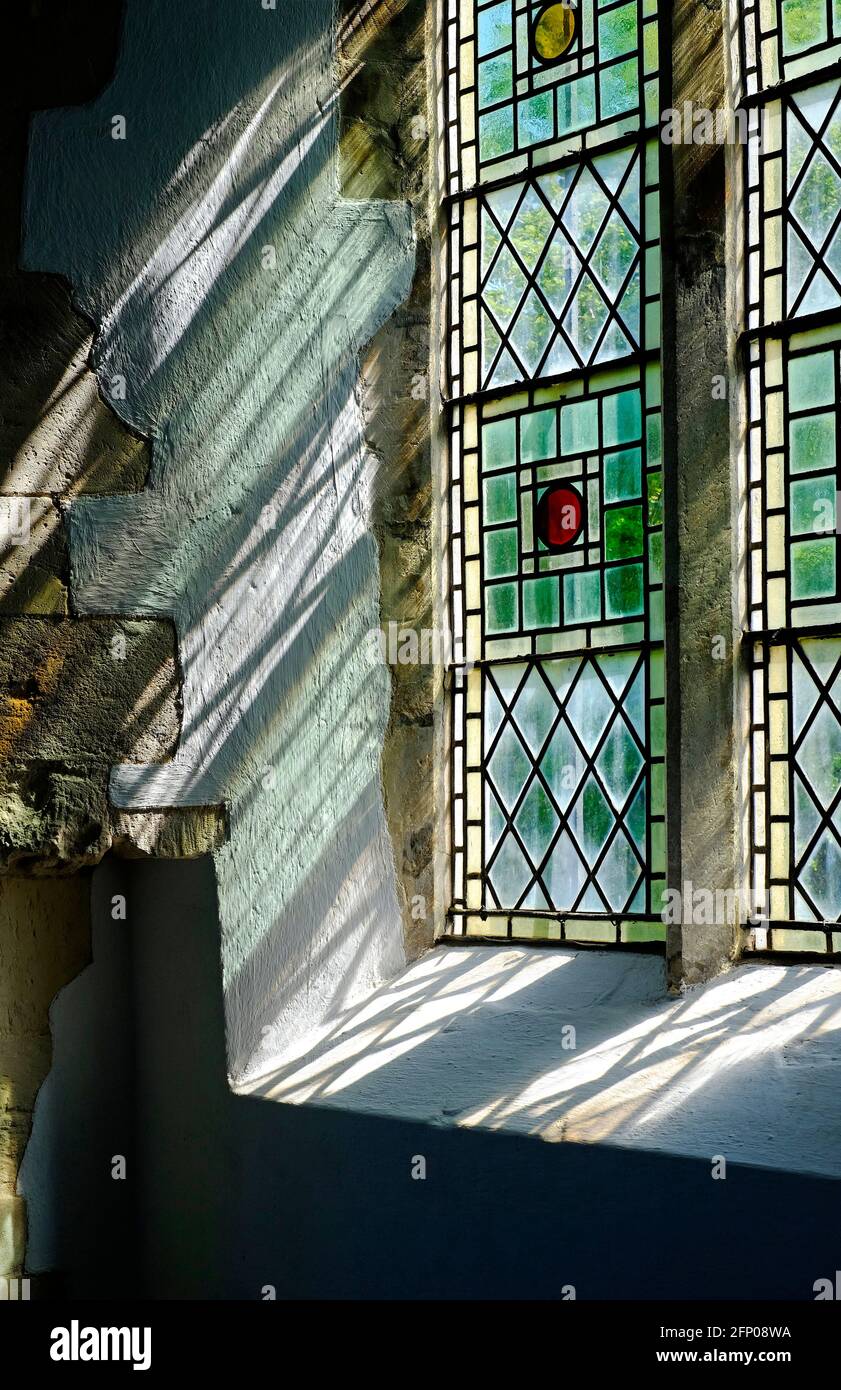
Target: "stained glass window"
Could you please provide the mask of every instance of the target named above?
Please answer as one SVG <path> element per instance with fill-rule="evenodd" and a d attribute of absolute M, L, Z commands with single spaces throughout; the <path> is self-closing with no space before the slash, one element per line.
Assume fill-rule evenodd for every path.
<path fill-rule="evenodd" d="M 622 359 L 641 347 L 655 350 L 659 347 L 658 145 L 651 141 L 645 149 L 630 147 L 568 165 L 527 182 L 517 181 L 452 206 L 453 235 L 462 246 L 455 383 L 465 393 Z"/>
<path fill-rule="evenodd" d="M 841 5 L 810 0 L 781 0 L 762 8 L 762 41 L 757 48 L 758 12 L 747 6 L 742 48 L 746 95 L 751 108 L 746 164 L 748 203 L 745 345 L 748 383 L 748 644 L 752 680 L 751 797 L 754 889 L 766 909 L 752 936 L 755 948 L 794 951 L 841 952 L 841 623 L 841 570 L 838 546 L 839 445 L 841 373 L 841 82 L 821 79 L 820 69 L 841 57 Z"/>
<path fill-rule="evenodd" d="M 450 191 L 508 177 L 542 166 L 570 150 L 589 148 L 657 124 L 659 114 L 657 0 L 579 0 L 574 3 L 547 3 L 543 0 L 486 0 L 482 3 L 455 0 L 449 11 L 448 39 Z"/>
<path fill-rule="evenodd" d="M 743 13 L 740 36 L 742 81 L 745 93 L 752 96 L 779 83 L 809 76 L 817 70 L 841 59 L 841 0 L 739 0 Z"/>
<path fill-rule="evenodd" d="M 649 0 L 571 5 L 450 0 L 448 90 L 450 277 L 448 405 L 450 419 L 452 604 L 456 649 L 453 673 L 453 931 L 474 934 L 618 942 L 662 941 L 661 905 L 665 876 L 662 476 L 660 349 L 659 165 L 656 6 Z"/>
<path fill-rule="evenodd" d="M 841 307 L 841 81 L 835 80 L 789 94 L 751 111 L 748 149 L 749 245 L 748 324 L 750 328 Z"/>

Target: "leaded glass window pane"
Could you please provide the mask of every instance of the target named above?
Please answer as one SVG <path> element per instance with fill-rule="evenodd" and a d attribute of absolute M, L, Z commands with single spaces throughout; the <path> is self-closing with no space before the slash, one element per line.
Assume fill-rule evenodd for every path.
<path fill-rule="evenodd" d="M 660 363 L 659 158 L 656 105 L 645 109 L 656 60 L 656 11 L 652 3 L 583 3 L 577 7 L 506 0 L 450 6 L 450 65 L 459 59 L 450 176 L 451 289 L 450 404 L 452 605 L 456 652 L 453 706 L 454 929 L 472 934 L 631 942 L 664 939 L 660 911 L 665 873 L 662 480 Z M 562 104 L 579 114 L 575 154 L 558 136 Z"/>
<path fill-rule="evenodd" d="M 756 947 L 790 951 L 841 952 L 841 890 L 841 579 L 838 548 L 839 444 L 841 377 L 841 82 L 820 72 L 841 58 L 841 6 L 831 0 L 765 0 L 743 6 L 742 74 L 751 113 L 745 168 L 748 199 L 746 290 L 748 401 L 748 530 L 749 656 L 751 667 L 751 797 L 754 887 L 767 909 L 753 936 Z"/>
<path fill-rule="evenodd" d="M 742 68 L 745 90 L 752 95 L 783 81 L 798 79 L 841 59 L 841 3 L 837 0 L 739 0 L 743 14 L 741 33 Z"/>
<path fill-rule="evenodd" d="M 505 179 L 543 165 L 573 150 L 588 148 L 656 124 L 659 110 L 657 0 L 578 0 L 577 4 L 535 0 L 452 0 L 449 7 L 448 50 L 450 189 L 469 188 L 480 181 Z"/>
<path fill-rule="evenodd" d="M 754 630 L 808 627 L 818 623 L 841 627 L 841 568 L 839 564 L 837 498 L 839 487 L 839 383 L 841 379 L 841 328 L 828 327 L 781 340 L 771 339 L 750 345 L 750 519 L 751 625 Z"/>
<path fill-rule="evenodd" d="M 834 80 L 769 102 L 763 109 L 751 112 L 751 134 L 748 151 L 748 182 L 750 205 L 748 318 L 749 328 L 841 307 L 841 82 Z"/>

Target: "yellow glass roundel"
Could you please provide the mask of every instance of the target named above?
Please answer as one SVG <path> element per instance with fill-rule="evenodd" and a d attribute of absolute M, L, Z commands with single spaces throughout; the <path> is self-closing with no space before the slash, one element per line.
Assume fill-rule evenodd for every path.
<path fill-rule="evenodd" d="M 540 14 L 534 27 L 533 38 L 535 53 L 542 62 L 553 62 L 562 56 L 572 42 L 575 30 L 575 12 L 569 3 L 555 3 L 547 6 Z"/>

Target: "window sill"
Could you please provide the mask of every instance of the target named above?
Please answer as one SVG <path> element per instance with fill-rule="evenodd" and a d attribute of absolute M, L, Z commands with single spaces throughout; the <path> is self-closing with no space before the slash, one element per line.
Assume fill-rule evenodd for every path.
<path fill-rule="evenodd" d="M 603 1144 L 729 1161 L 841 1177 L 841 1110 L 837 1103 L 841 1063 L 841 969 L 818 965 L 744 964 L 676 999 L 666 996 L 663 960 L 655 956 L 566 948 L 537 951 L 528 947 L 476 945 L 434 948 L 273 1068 L 239 1091 L 288 1104 L 308 1104 L 442 1126 L 489 1129 L 553 1141 Z"/>

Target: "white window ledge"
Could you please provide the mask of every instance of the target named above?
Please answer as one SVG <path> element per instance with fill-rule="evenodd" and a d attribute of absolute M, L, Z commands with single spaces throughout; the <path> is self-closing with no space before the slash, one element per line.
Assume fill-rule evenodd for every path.
<path fill-rule="evenodd" d="M 547 1140 L 607 1144 L 774 1167 L 839 1177 L 841 1168 L 841 969 L 817 965 L 745 964 L 675 999 L 665 995 L 663 960 L 654 955 L 479 945 L 435 948 L 299 1048 L 274 1069 L 249 1083 L 247 1093 L 286 1103 L 305 1103 L 434 1124 L 493 1129 Z"/>

